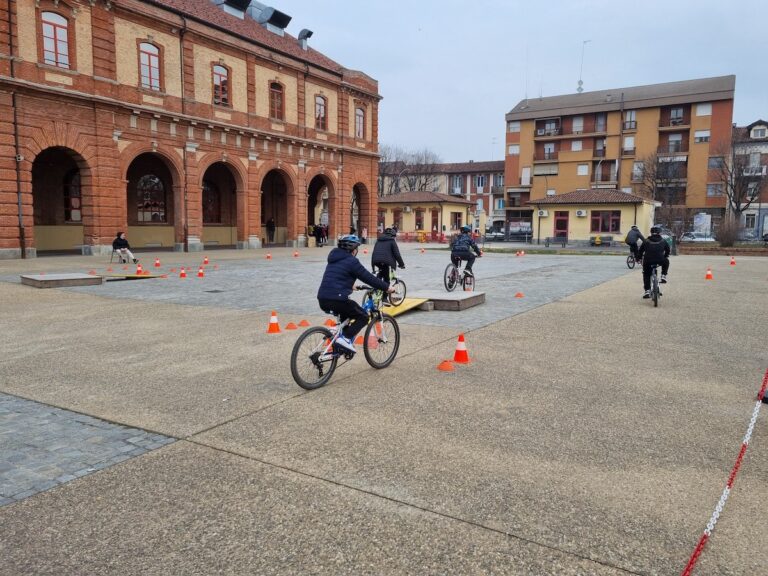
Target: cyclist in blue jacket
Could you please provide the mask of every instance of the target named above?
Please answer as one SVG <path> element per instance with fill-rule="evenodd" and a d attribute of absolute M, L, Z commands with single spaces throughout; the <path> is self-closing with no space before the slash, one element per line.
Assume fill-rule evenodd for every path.
<path fill-rule="evenodd" d="M 460 234 L 451 244 L 451 261 L 458 267 L 462 260 L 466 260 L 465 273 L 472 275 L 472 266 L 476 258 L 475 253 L 477 257 L 481 257 L 482 253 L 470 235 L 471 230 L 469 226 L 464 225 L 460 229 Z"/>
<path fill-rule="evenodd" d="M 337 247 L 330 251 L 327 259 L 328 263 L 321 282 L 317 295 L 319 306 L 326 313 L 339 315 L 341 322 L 347 319 L 352 320 L 344 328 L 336 343 L 351 352 L 355 352 L 354 337 L 368 324 L 368 315 L 356 301 L 348 299 L 354 288 L 355 281 L 359 280 L 372 287 L 388 293 L 394 292 L 395 288 L 367 271 L 356 257 L 361 240 L 358 236 L 352 234 L 341 237 L 338 241 Z"/>

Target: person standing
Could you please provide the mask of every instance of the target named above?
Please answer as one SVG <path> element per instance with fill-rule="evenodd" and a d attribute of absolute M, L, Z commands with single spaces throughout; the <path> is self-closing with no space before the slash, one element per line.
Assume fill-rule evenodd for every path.
<path fill-rule="evenodd" d="M 274 236 L 276 227 L 275 222 L 273 217 L 270 217 L 266 223 L 266 227 L 268 235 L 268 241 L 270 244 L 274 242 Z"/>

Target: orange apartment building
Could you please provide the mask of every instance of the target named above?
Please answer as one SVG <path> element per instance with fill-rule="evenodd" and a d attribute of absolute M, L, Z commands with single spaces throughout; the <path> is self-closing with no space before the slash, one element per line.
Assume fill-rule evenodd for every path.
<path fill-rule="evenodd" d="M 667 208 L 676 207 L 688 215 L 701 212 L 710 213 L 713 223 L 720 221 L 725 211 L 726 200 L 710 169 L 711 158 L 722 157 L 730 145 L 735 76 L 719 77 L 522 100 L 506 116 L 505 186 L 507 210 L 516 210 L 516 216 L 542 228 L 534 236 L 544 237 L 560 235 L 570 229 L 569 219 L 577 217 L 577 207 L 561 207 L 558 225 L 550 213 L 542 220 L 541 215 L 548 211 L 536 210 L 536 201 L 580 190 L 608 190 L 626 192 L 655 204 L 657 217 Z M 651 191 L 645 181 L 646 166 L 655 166 L 666 175 L 673 175 Z M 632 222 L 610 223 L 611 229 L 590 231 L 625 234 Z M 592 219 L 589 205 L 579 205 L 578 216 Z M 602 201 L 600 211 L 610 210 Z"/>
<path fill-rule="evenodd" d="M 292 18 L 274 8 L 246 0 L 10 0 L 0 5 L 0 198 L 0 258 L 32 257 L 41 252 L 78 251 L 85 254 L 108 254 L 117 230 L 127 231 L 131 246 L 194 251 L 215 245 L 254 249 L 269 241 L 265 223 L 274 221 L 273 244 L 302 246 L 308 225 L 327 223 L 333 236 L 354 227 L 375 228 L 377 209 L 376 183 L 378 172 L 378 83 L 363 73 L 345 68 L 307 45 L 312 32 L 305 28 L 296 39 L 284 31 Z"/>

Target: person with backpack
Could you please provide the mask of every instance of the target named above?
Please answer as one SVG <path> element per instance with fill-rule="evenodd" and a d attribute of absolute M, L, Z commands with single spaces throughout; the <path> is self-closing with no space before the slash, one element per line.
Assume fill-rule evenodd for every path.
<path fill-rule="evenodd" d="M 645 291 L 643 297 L 645 299 L 651 298 L 651 285 L 650 281 L 653 265 L 661 265 L 661 274 L 660 283 L 663 284 L 667 283 L 667 276 L 669 269 L 669 262 L 670 246 L 661 235 L 661 228 L 658 226 L 653 226 L 650 230 L 651 234 L 643 242 L 639 250 L 639 256 L 643 262 L 643 283 Z"/>
<path fill-rule="evenodd" d="M 483 254 L 471 236 L 471 228 L 466 225 L 460 227 L 460 234 L 451 244 L 451 261 L 458 267 L 462 260 L 466 260 L 465 273 L 472 275 L 472 267 L 476 257 L 481 257 Z"/>
<path fill-rule="evenodd" d="M 372 253 L 372 268 L 379 278 L 388 284 L 390 283 L 390 276 L 391 270 L 397 266 L 402 269 L 406 268 L 396 241 L 397 233 L 397 228 L 386 228 L 383 233 L 378 237 Z"/>

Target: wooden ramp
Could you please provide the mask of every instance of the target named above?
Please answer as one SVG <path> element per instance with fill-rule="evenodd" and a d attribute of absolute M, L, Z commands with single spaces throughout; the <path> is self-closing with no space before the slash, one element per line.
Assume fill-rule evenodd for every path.
<path fill-rule="evenodd" d="M 428 303 L 428 300 L 424 298 L 405 298 L 401 304 L 397 306 L 386 305 L 383 309 L 384 312 L 392 316 L 396 316 L 403 313 L 416 308 L 420 309 L 424 309 L 423 306 Z"/>
<path fill-rule="evenodd" d="M 21 283 L 25 285 L 32 286 L 38 288 L 51 288 L 75 286 L 100 285 L 103 283 L 103 278 L 99 275 L 76 273 L 65 273 L 62 274 L 21 275 Z"/>
<path fill-rule="evenodd" d="M 434 304 L 434 310 L 453 311 L 459 311 L 481 304 L 485 303 L 485 292 L 465 292 L 457 289 L 455 292 L 439 291 L 425 291 L 415 292 L 411 294 L 414 298 L 428 300 Z"/>
<path fill-rule="evenodd" d="M 133 280 L 137 279 L 158 278 L 167 278 L 167 274 L 140 274 L 118 273 L 110 273 L 101 275 L 108 281 Z"/>

